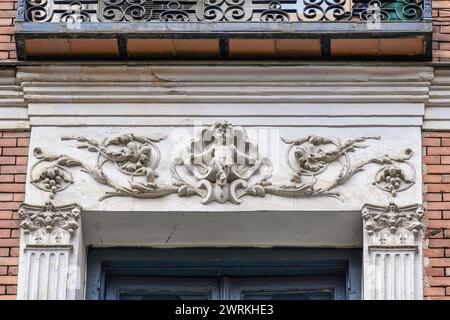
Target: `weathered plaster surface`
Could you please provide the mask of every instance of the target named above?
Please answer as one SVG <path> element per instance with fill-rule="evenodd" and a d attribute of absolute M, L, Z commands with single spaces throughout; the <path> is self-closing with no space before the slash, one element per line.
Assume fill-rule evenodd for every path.
<path fill-rule="evenodd" d="M 345 183 L 336 189 L 340 194 L 342 201 L 329 197 L 283 198 L 268 194 L 264 197 L 245 196 L 239 205 L 228 203 L 223 204 L 213 203 L 206 205 L 201 204 L 198 197 L 180 197 L 175 194 L 156 199 L 140 199 L 123 197 L 98 200 L 105 191 L 111 191 L 109 188 L 98 183 L 78 168 L 71 169 L 74 182 L 70 187 L 56 195 L 55 203 L 69 203 L 76 199 L 82 204 L 86 211 L 130 211 L 177 212 L 181 210 L 185 212 L 223 211 L 358 211 L 366 202 L 386 204 L 391 197 L 389 193 L 382 191 L 372 184 L 379 169 L 378 165 L 368 164 L 363 171 L 357 173 Z M 272 182 L 281 184 L 289 182 L 290 171 L 283 157 L 288 146 L 281 141 L 279 137 L 299 138 L 314 134 L 343 140 L 363 136 L 380 136 L 381 140 L 367 140 L 367 148 L 357 150 L 349 155 L 355 163 L 371 156 L 386 154 L 393 155 L 403 154 L 405 149 L 412 148 L 414 155 L 410 161 L 419 173 L 421 167 L 420 132 L 420 128 L 385 128 L 381 127 L 363 128 L 254 127 L 246 129 L 249 135 L 257 138 L 261 156 L 270 157 L 274 168 Z M 31 151 L 36 147 L 40 147 L 44 152 L 54 154 L 65 154 L 94 166 L 96 162 L 96 154 L 75 148 L 77 144 L 72 141 L 61 141 L 62 136 L 85 136 L 99 140 L 125 133 L 153 136 L 167 135 L 167 139 L 157 143 L 162 155 L 161 162 L 157 169 L 160 176 L 156 181 L 163 184 L 170 184 L 172 180 L 169 171 L 170 165 L 193 137 L 193 127 L 151 127 L 147 128 L 97 127 L 82 128 L 78 127 L 69 128 L 37 127 L 31 133 L 29 171 L 36 161 Z M 417 174 L 414 186 L 396 196 L 398 204 L 421 203 L 421 175 Z M 47 193 L 35 188 L 28 179 L 25 200 L 29 204 L 40 203 L 47 197 Z M 121 174 L 112 166 L 106 169 L 111 178 L 127 183 L 128 177 Z M 326 182 L 338 173 L 339 167 L 334 164 L 319 178 Z"/>

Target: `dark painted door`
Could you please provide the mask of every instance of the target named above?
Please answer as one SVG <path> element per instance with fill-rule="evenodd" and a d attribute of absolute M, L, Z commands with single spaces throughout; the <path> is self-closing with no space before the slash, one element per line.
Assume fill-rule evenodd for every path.
<path fill-rule="evenodd" d="M 106 293 L 106 299 L 133 300 L 211 300 L 324 300 L 345 299 L 345 278 L 338 276 L 287 276 L 280 277 L 274 276 L 272 277 L 113 277 L 107 280 Z"/>

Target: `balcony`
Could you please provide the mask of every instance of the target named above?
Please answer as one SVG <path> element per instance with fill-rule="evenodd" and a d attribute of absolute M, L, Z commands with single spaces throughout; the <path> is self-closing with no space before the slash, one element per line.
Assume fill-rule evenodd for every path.
<path fill-rule="evenodd" d="M 99 58 L 122 59 L 189 58 L 237 58 L 316 59 L 337 60 L 341 59 L 408 60 L 431 60 L 431 0 L 283 0 L 277 1 L 261 0 L 80 0 L 75 2 L 63 0 L 19 0 L 15 31 L 18 59 L 86 59 Z"/>

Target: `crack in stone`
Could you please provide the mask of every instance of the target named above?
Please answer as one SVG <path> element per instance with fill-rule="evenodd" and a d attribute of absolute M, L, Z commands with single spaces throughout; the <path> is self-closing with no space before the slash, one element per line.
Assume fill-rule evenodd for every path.
<path fill-rule="evenodd" d="M 172 236 L 175 232 L 177 228 L 179 223 L 177 222 L 172 229 L 167 238 L 165 242 L 166 245 L 169 241 L 170 241 Z"/>

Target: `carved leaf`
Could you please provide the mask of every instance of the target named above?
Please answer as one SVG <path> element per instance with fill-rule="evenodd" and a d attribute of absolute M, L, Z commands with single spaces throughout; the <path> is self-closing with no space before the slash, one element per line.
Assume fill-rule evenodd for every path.
<path fill-rule="evenodd" d="M 287 144 L 291 144 L 295 142 L 297 139 L 290 138 L 292 139 L 281 137 L 281 140 Z"/>
<path fill-rule="evenodd" d="M 260 185 L 256 185 L 252 188 L 253 190 L 257 196 L 263 197 L 265 196 L 265 192 L 264 188 Z"/>
<path fill-rule="evenodd" d="M 132 189 L 141 192 L 151 192 L 158 188 L 156 184 L 148 183 L 144 183 L 134 182 L 130 181 L 130 185 Z"/>
<path fill-rule="evenodd" d="M 133 190 L 123 186 L 117 186 L 115 187 L 116 191 L 127 194 L 131 195 L 132 193 L 133 195 Z"/>
<path fill-rule="evenodd" d="M 62 137 L 61 140 L 64 141 L 75 140 L 79 142 L 85 142 L 92 146 L 99 146 L 99 142 L 93 139 L 90 139 L 84 136 L 80 136 L 78 137 Z"/>
<path fill-rule="evenodd" d="M 69 167 L 82 166 L 84 165 L 79 161 L 70 157 L 66 156 L 62 156 L 57 162 L 58 165 Z"/>
<path fill-rule="evenodd" d="M 40 148 L 36 147 L 33 151 L 33 155 L 38 159 L 41 160 L 50 161 L 54 161 L 60 158 L 62 156 L 60 155 L 52 155 L 44 154 L 42 150 Z"/>
<path fill-rule="evenodd" d="M 182 196 L 186 196 L 195 194 L 195 192 L 193 192 L 191 187 L 187 185 L 183 185 L 177 190 L 178 195 Z"/>
<path fill-rule="evenodd" d="M 83 166 L 83 169 L 80 171 L 87 173 L 92 176 L 95 180 L 107 186 L 109 181 L 107 177 L 100 168 L 96 167 L 96 169 L 92 169 L 85 165 L 81 165 Z"/>
<path fill-rule="evenodd" d="M 87 148 L 88 151 L 93 152 L 97 152 L 98 150 L 98 148 L 90 146 L 90 147 Z"/>

